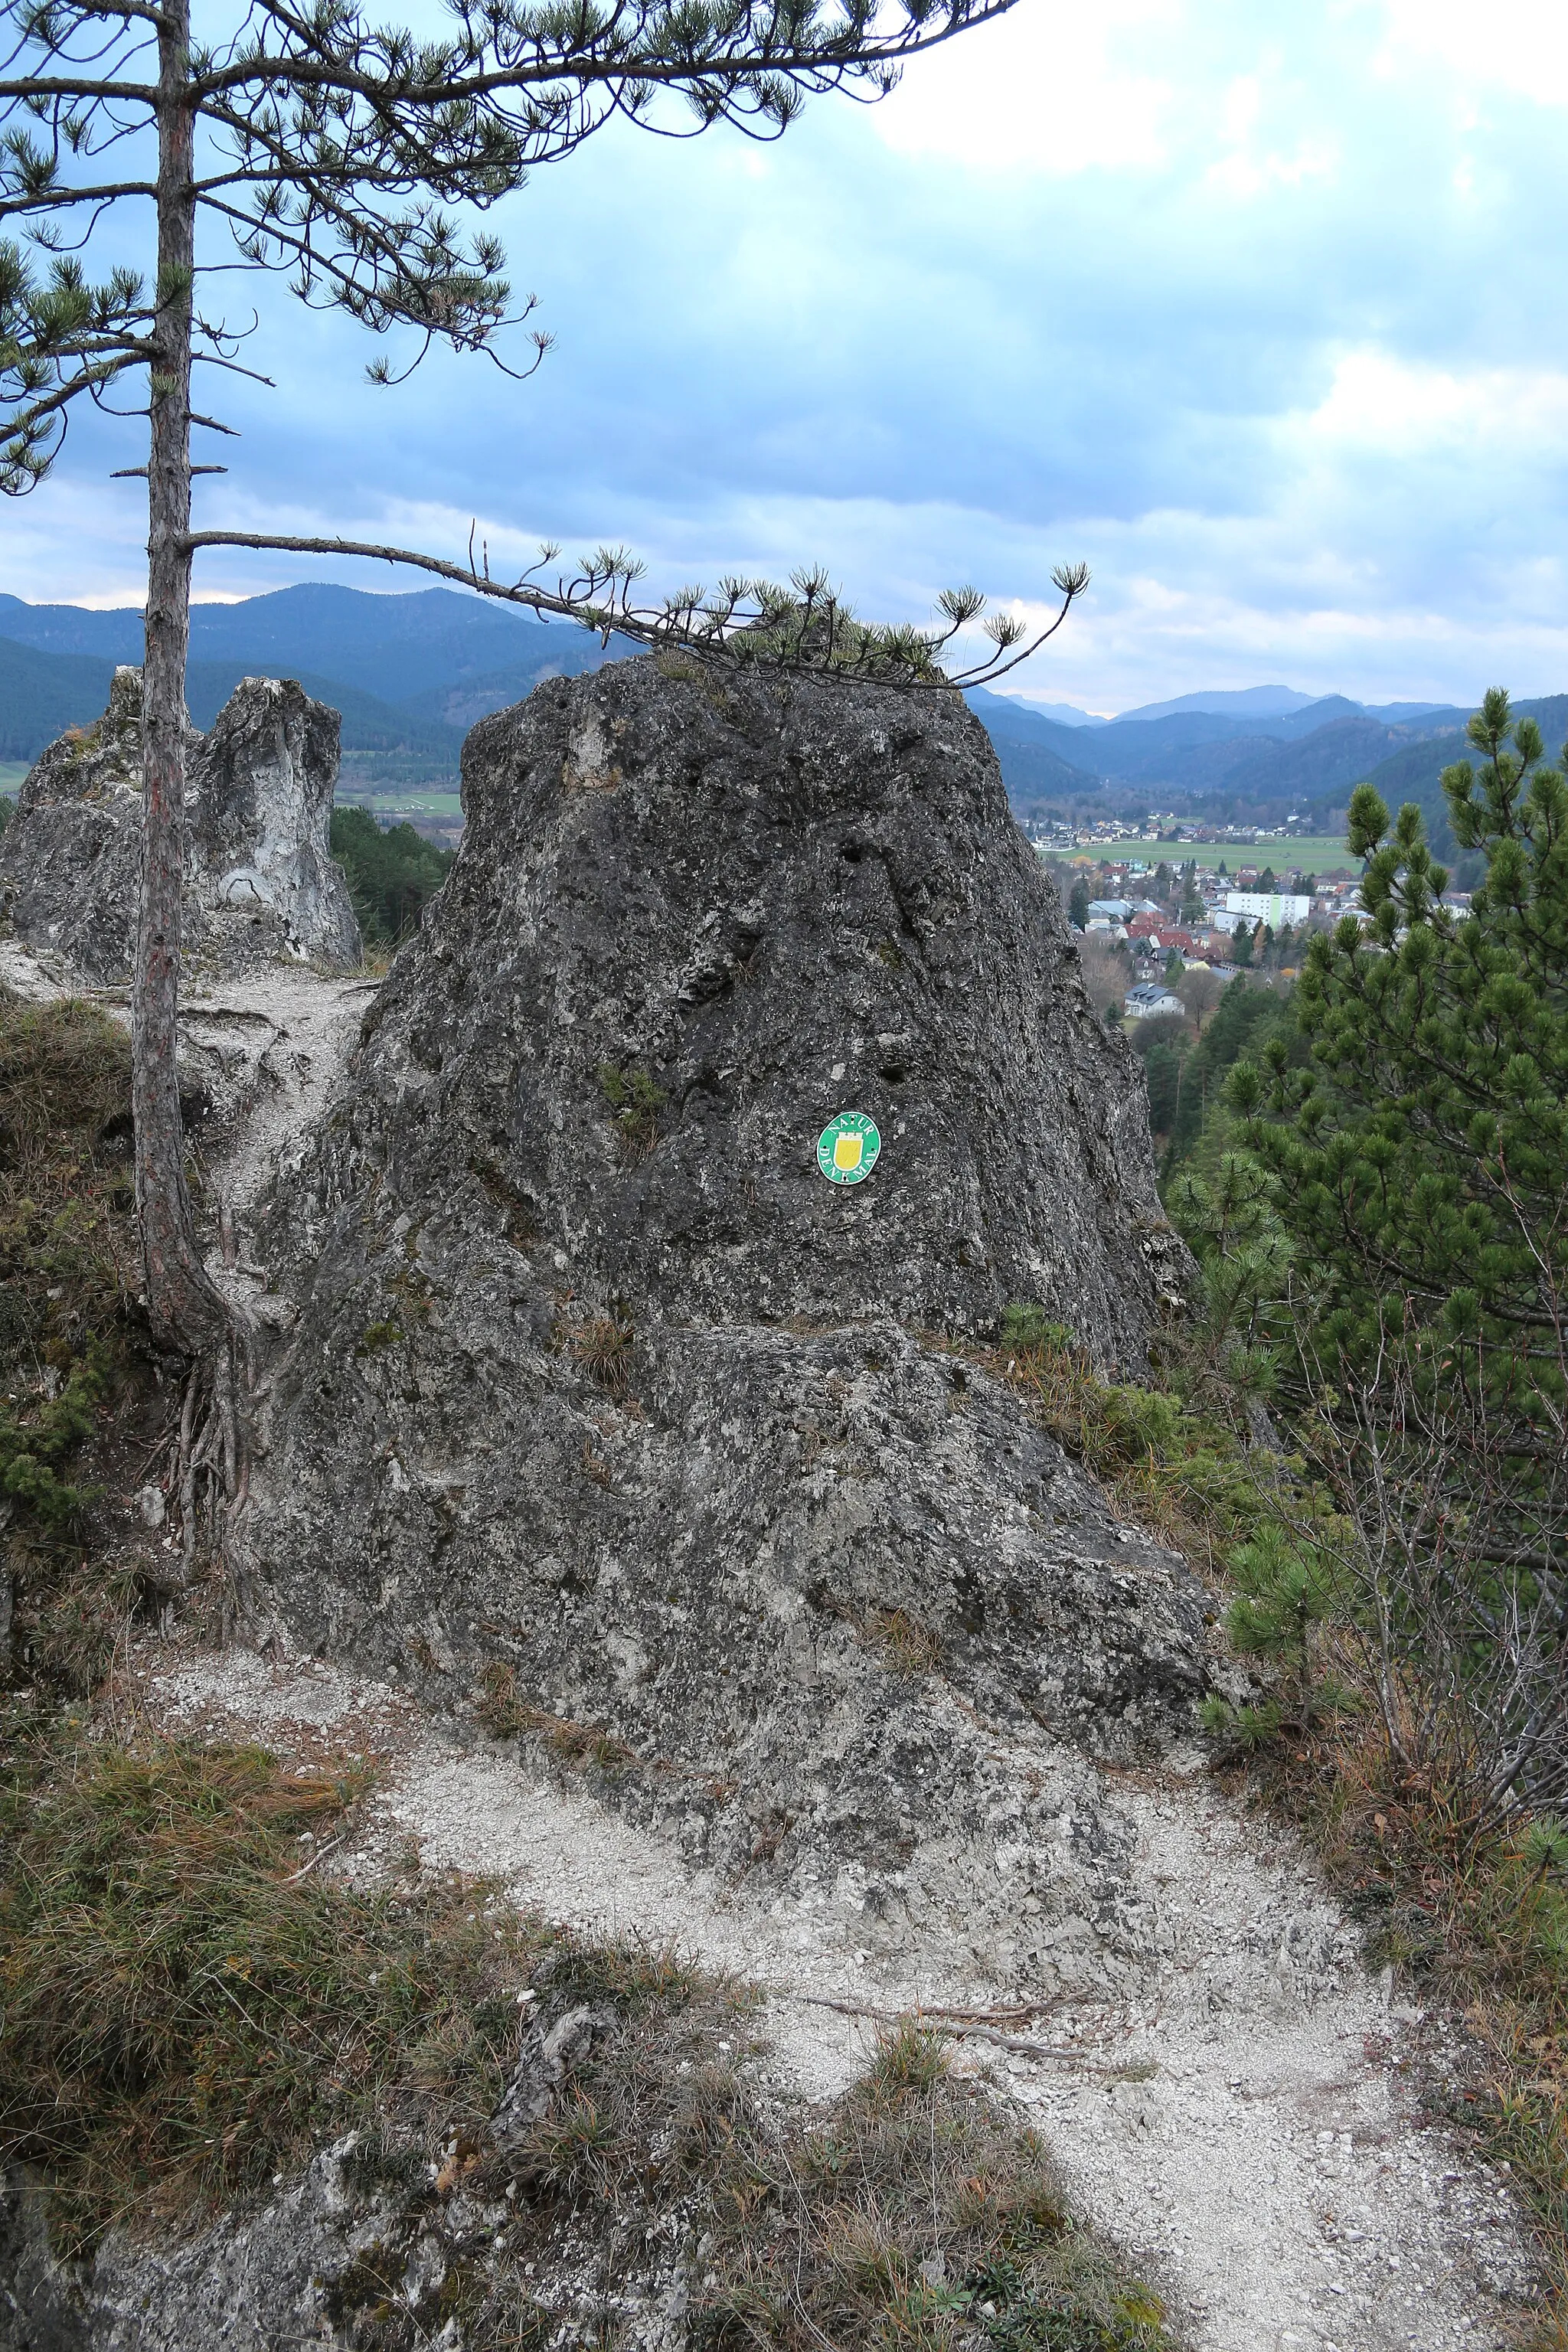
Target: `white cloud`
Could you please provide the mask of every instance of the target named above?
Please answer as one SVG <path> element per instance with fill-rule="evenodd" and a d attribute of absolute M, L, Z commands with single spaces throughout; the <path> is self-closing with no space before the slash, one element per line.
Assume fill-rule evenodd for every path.
<path fill-rule="evenodd" d="M 878 109 L 875 121 L 880 138 L 898 153 L 956 161 L 994 176 L 1022 172 L 1056 176 L 1089 171 L 1146 170 L 1163 163 L 1177 93 L 1163 71 L 1149 70 L 1150 53 L 1163 50 L 1183 16 L 1182 0 L 1109 0 L 1090 10 L 1079 0 L 1027 0 L 1009 15 L 910 67 L 896 95 Z"/>
<path fill-rule="evenodd" d="M 1526 451 L 1545 464 L 1568 462 L 1568 371 L 1521 367 L 1472 369 L 1464 373 L 1405 360 L 1385 351 L 1350 352 L 1338 362 L 1328 395 L 1306 418 L 1290 418 L 1287 429 L 1326 449 L 1382 450 L 1408 459 L 1418 453 L 1446 448 L 1479 455 L 1483 448 L 1506 451 L 1511 460 Z"/>
<path fill-rule="evenodd" d="M 202 486 L 199 509 L 461 551 L 476 513 L 500 561 L 525 562 L 538 536 L 630 541 L 660 583 L 824 560 L 863 610 L 923 619 L 940 588 L 963 580 L 1043 611 L 1052 563 L 1082 554 L 1097 572 L 1089 604 L 1016 683 L 1026 693 L 1110 709 L 1199 687 L 1284 679 L 1310 689 L 1465 699 L 1495 677 L 1528 691 L 1567 682 L 1568 541 L 1568 147 L 1524 99 L 1555 88 L 1556 23 L 1507 0 L 1485 20 L 1485 56 L 1459 10 L 1376 0 L 1025 0 L 1010 16 L 920 61 L 885 109 L 821 103 L 781 145 L 758 151 L 724 132 L 677 148 L 616 131 L 500 209 L 520 287 L 536 289 L 558 345 L 542 374 L 520 389 L 475 362 L 439 362 L 395 394 L 363 388 L 364 336 L 263 288 L 257 351 L 280 390 L 226 384 L 233 474 Z M 7 517 L 0 583 L 23 596 L 134 601 L 143 528 L 137 485 L 106 483 L 142 428 L 90 424 L 57 479 Z M 321 562 L 204 556 L 197 593 L 227 595 L 332 569 Z M 417 584 L 361 565 L 335 575 L 382 589 Z"/>
<path fill-rule="evenodd" d="M 1474 95 L 1499 89 L 1550 106 L 1568 106 L 1568 16 L 1558 0 L 1491 0 L 1482 8 L 1472 0 L 1383 0 L 1384 25 L 1375 58 L 1376 69 L 1391 82 L 1406 80 L 1412 71 L 1436 67 L 1453 81 L 1457 93 Z"/>

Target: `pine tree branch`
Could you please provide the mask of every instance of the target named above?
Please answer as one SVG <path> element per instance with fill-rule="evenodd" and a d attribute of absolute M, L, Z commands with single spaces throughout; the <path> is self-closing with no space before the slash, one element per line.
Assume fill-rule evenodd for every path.
<path fill-rule="evenodd" d="M 618 634 L 654 649 L 678 647 L 700 658 L 826 677 L 845 682 L 951 690 L 1005 674 L 1055 633 L 1089 582 L 1086 568 L 1063 569 L 1058 578 L 1064 603 L 1056 619 L 1009 661 L 993 660 L 950 677 L 934 668 L 933 656 L 956 633 L 876 632 L 854 623 L 858 636 L 846 638 L 837 601 L 817 596 L 818 580 L 802 579 L 802 604 L 763 583 L 727 583 L 717 604 L 704 604 L 700 591 L 684 592 L 660 608 L 633 606 L 626 593 L 638 570 L 618 557 L 598 557 L 576 580 L 548 590 L 524 578 L 510 583 L 493 579 L 483 565 L 461 564 L 416 551 L 339 538 L 251 533 L 213 530 L 187 533 L 182 543 L 188 553 L 209 546 L 356 558 L 417 569 L 486 596 L 521 606 L 544 619 L 568 619 L 607 639 Z M 802 611 L 826 617 L 821 635 L 807 627 L 784 638 L 775 653 L 765 633 Z"/>

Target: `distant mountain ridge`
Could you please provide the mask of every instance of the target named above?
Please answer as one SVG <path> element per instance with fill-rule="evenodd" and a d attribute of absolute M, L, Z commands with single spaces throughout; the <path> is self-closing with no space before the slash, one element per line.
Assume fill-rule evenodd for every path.
<path fill-rule="evenodd" d="M 974 688 L 968 697 L 994 738 L 1015 800 L 1026 809 L 1059 808 L 1072 789 L 1124 805 L 1136 794 L 1176 814 L 1202 814 L 1219 822 L 1277 823 L 1294 810 L 1322 813 L 1343 804 L 1350 789 L 1414 745 L 1442 738 L 1447 751 L 1436 766 L 1418 752 L 1413 766 L 1435 785 L 1441 765 L 1458 756 L 1467 709 L 1402 702 L 1371 709 L 1341 696 L 1310 698 L 1286 688 L 1256 690 L 1263 704 L 1289 702 L 1289 709 L 1247 706 L 1245 715 L 1229 715 L 1246 696 L 1196 695 L 1088 729 L 1058 723 L 1017 699 Z M 1043 764 L 1048 760 L 1076 771 L 1076 780 Z"/>
<path fill-rule="evenodd" d="M 1463 751 L 1464 708 L 1407 701 L 1372 706 L 1278 686 L 1199 691 L 1106 719 L 1068 705 L 1034 702 L 977 688 L 966 697 L 992 736 L 1012 802 L 1021 815 L 1162 812 L 1246 824 L 1276 824 L 1294 809 L 1325 823 L 1365 778 L 1394 805 L 1415 798 L 1427 811 L 1440 845 L 1447 841 L 1439 772 Z M 382 594 L 325 583 L 303 583 L 235 603 L 194 606 L 189 700 L 194 721 L 205 728 L 243 674 L 291 676 L 342 714 L 346 786 L 394 772 L 405 782 L 455 776 L 464 733 L 481 717 L 520 700 L 550 675 L 574 675 L 637 650 L 622 639 L 605 648 L 592 633 L 447 589 Z M 29 761 L 69 724 L 88 725 L 103 710 L 113 665 L 142 658 L 141 611 L 34 604 L 0 593 L 0 761 Z M 1539 717 L 1554 751 L 1568 727 L 1568 696 L 1520 702 Z"/>
<path fill-rule="evenodd" d="M 1370 716 L 1394 725 L 1457 708 L 1440 703 L 1412 701 L 1368 707 L 1339 695 L 1313 696 L 1279 685 L 1232 690 L 1204 690 L 1120 712 L 1110 718 L 1079 709 L 1076 706 L 1024 696 L 1000 697 L 1057 724 L 1096 728 L 1131 722 L 1145 722 L 1190 712 L 1231 719 L 1254 728 L 1272 720 L 1296 721 L 1315 711 L 1321 724 L 1335 715 Z"/>
<path fill-rule="evenodd" d="M 486 673 L 576 674 L 605 658 L 595 635 L 572 624 L 542 624 L 514 608 L 443 589 L 385 595 L 324 583 L 305 583 L 231 604 L 196 604 L 192 610 L 191 658 L 260 665 L 271 673 L 326 675 L 393 705 L 428 689 Z M 96 611 L 67 605 L 29 605 L 13 596 L 0 594 L 0 636 L 48 654 L 99 656 L 112 662 L 139 662 L 142 655 L 142 617 L 137 608 Z"/>
<path fill-rule="evenodd" d="M 194 605 L 187 701 L 195 724 L 207 728 L 240 677 L 247 674 L 288 675 L 342 714 L 344 751 L 358 754 L 402 754 L 440 773 L 455 773 L 463 736 L 477 718 L 522 698 L 546 676 L 576 674 L 637 649 L 616 638 L 607 653 L 595 634 L 569 624 L 544 625 L 516 610 L 441 589 L 385 596 L 327 584 L 304 584 L 234 604 Z M 142 658 L 142 618 L 140 609 L 36 605 L 0 593 L 0 760 L 31 760 L 68 724 L 88 725 L 103 709 L 113 667 Z"/>
<path fill-rule="evenodd" d="M 1268 685 L 1241 689 L 1200 691 L 1118 713 L 1121 720 L 1152 720 L 1187 711 L 1253 720 L 1288 716 L 1310 705 L 1315 698 L 1280 685 Z"/>

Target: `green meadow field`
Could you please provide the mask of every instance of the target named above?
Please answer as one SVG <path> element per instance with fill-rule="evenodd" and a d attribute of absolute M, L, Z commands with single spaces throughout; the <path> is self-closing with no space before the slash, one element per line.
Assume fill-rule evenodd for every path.
<path fill-rule="evenodd" d="M 416 824 L 435 823 L 459 827 L 462 822 L 461 798 L 456 789 L 445 790 L 436 787 L 400 788 L 357 782 L 339 788 L 338 805 L 358 805 L 369 808 L 384 824 L 405 820 Z"/>
<path fill-rule="evenodd" d="M 1337 871 L 1353 873 L 1359 868 L 1342 837 L 1312 836 L 1262 841 L 1255 845 L 1233 843 L 1162 842 L 1156 839 L 1129 839 L 1053 853 L 1069 863 L 1096 865 L 1103 860 L 1142 859 L 1152 866 L 1163 861 L 1172 866 L 1194 861 L 1201 869 L 1215 870 L 1223 863 L 1233 876 L 1242 865 L 1261 869 L 1271 865 L 1278 876 L 1296 868 L 1320 876 Z"/>

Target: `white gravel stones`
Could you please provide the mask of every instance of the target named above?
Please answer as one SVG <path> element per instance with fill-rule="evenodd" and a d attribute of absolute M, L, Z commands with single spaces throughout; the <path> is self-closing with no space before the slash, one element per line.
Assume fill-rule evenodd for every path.
<path fill-rule="evenodd" d="M 1494 2352 L 1513 2342 L 1531 2277 L 1521 2213 L 1506 2179 L 1421 2115 L 1410 2067 L 1419 2029 L 1390 2012 L 1385 1987 L 1359 1966 L 1354 1936 L 1302 1853 L 1231 1808 L 1192 1756 L 1159 1783 L 1118 1779 L 1103 1796 L 1135 1832 L 1148 1918 L 1140 1967 L 1101 2001 L 1089 1985 L 1018 2035 L 1082 2051 L 1081 2058 L 1037 2060 L 971 2040 L 955 2043 L 956 2063 L 991 2069 L 1047 2138 L 1075 2203 L 1166 2294 L 1194 2352 Z M 331 1865 L 372 1877 L 414 1837 L 426 1866 L 493 1874 L 521 1902 L 563 1922 L 668 1942 L 762 1985 L 781 2075 L 809 2096 L 829 2096 L 859 2069 L 876 2022 L 818 2003 L 875 2011 L 996 2005 L 1015 1989 L 979 1972 L 962 1920 L 908 1939 L 886 1918 L 870 1929 L 851 1889 L 823 1888 L 804 1900 L 689 1871 L 675 1845 L 514 1759 L 431 1725 L 393 1690 L 311 1661 L 278 1665 L 236 1651 L 152 1666 L 142 1687 L 154 1716 L 186 1728 L 240 1731 L 318 1757 L 334 1743 L 387 1759 L 358 1841 Z"/>

